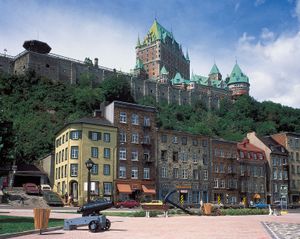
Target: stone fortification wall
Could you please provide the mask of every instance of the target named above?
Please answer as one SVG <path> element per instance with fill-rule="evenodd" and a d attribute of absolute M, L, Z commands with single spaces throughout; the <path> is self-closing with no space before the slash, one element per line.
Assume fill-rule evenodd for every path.
<path fill-rule="evenodd" d="M 164 101 L 170 104 L 186 105 L 187 104 L 191 105 L 200 100 L 206 107 L 211 108 L 219 108 L 220 100 L 224 98 L 230 98 L 230 92 L 226 90 L 222 89 L 216 89 L 212 87 L 204 86 L 198 86 L 192 90 L 188 90 L 176 88 L 168 84 L 159 83 L 153 80 L 143 80 L 136 78 L 131 78 L 130 82 L 132 94 L 135 100 L 141 99 L 141 98 L 149 96 L 155 98 L 157 102 L 162 102 Z"/>
<path fill-rule="evenodd" d="M 11 73 L 12 72 L 13 64 L 13 57 L 11 56 L 6 55 L 2 54 L 0 54 L 0 71 L 8 73 Z"/>

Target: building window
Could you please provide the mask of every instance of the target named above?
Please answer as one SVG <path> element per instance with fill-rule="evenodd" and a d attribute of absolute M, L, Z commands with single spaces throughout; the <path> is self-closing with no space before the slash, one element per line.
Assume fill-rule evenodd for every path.
<path fill-rule="evenodd" d="M 203 165 L 208 165 L 208 158 L 206 154 L 203 154 Z"/>
<path fill-rule="evenodd" d="M 182 145 L 187 145 L 187 137 L 182 137 L 182 139 L 181 137 Z"/>
<path fill-rule="evenodd" d="M 203 180 L 208 180 L 208 172 L 209 171 L 205 170 L 203 172 Z"/>
<path fill-rule="evenodd" d="M 126 160 L 126 148 L 120 148 L 119 151 L 119 160 Z"/>
<path fill-rule="evenodd" d="M 61 161 L 61 150 L 59 153 L 59 156 L 58 163 L 62 162 Z"/>
<path fill-rule="evenodd" d="M 103 167 L 103 174 L 106 176 L 110 175 L 110 165 L 108 164 L 104 164 Z"/>
<path fill-rule="evenodd" d="M 64 144 L 65 140 L 65 136 L 63 134 L 62 139 L 62 144 Z"/>
<path fill-rule="evenodd" d="M 202 139 L 202 145 L 203 147 L 207 147 L 208 142 L 206 142 L 208 141 L 204 139 L 203 141 Z"/>
<path fill-rule="evenodd" d="M 198 144 L 198 140 L 197 139 L 193 139 L 192 141 L 192 145 L 195 146 L 199 145 Z"/>
<path fill-rule="evenodd" d="M 240 158 L 244 158 L 244 152 L 242 151 L 240 151 Z"/>
<path fill-rule="evenodd" d="M 104 133 L 103 137 L 103 141 L 106 142 L 110 142 L 110 133 Z"/>
<path fill-rule="evenodd" d="M 66 143 L 68 140 L 69 135 L 67 131 L 66 136 Z"/>
<path fill-rule="evenodd" d="M 103 185 L 104 191 L 104 195 L 112 195 L 112 183 L 110 183 L 104 182 Z"/>
<path fill-rule="evenodd" d="M 194 180 L 198 180 L 199 178 L 198 170 L 196 169 L 194 169 L 193 172 L 193 178 Z"/>
<path fill-rule="evenodd" d="M 104 158 L 105 158 L 109 159 L 110 157 L 110 148 L 104 148 Z"/>
<path fill-rule="evenodd" d="M 218 188 L 219 186 L 219 179 L 214 179 L 214 188 Z"/>
<path fill-rule="evenodd" d="M 173 178 L 177 178 L 175 179 L 179 178 L 179 169 L 177 168 L 173 168 Z"/>
<path fill-rule="evenodd" d="M 64 177 L 67 177 L 67 165 L 65 165 L 64 172 Z"/>
<path fill-rule="evenodd" d="M 220 163 L 220 168 L 219 166 L 220 172 L 220 173 L 224 173 L 225 172 L 223 163 Z"/>
<path fill-rule="evenodd" d="M 134 143 L 138 144 L 139 140 L 139 138 L 138 133 L 132 133 L 131 142 Z"/>
<path fill-rule="evenodd" d="M 132 124 L 134 125 L 138 125 L 139 123 L 139 118 L 137 114 L 132 114 L 131 121 Z"/>
<path fill-rule="evenodd" d="M 65 160 L 68 160 L 68 148 L 65 148 Z"/>
<path fill-rule="evenodd" d="M 119 178 L 126 178 L 126 167 L 124 166 L 120 166 L 119 169 Z"/>
<path fill-rule="evenodd" d="M 225 188 L 225 180 L 220 180 L 220 188 Z"/>
<path fill-rule="evenodd" d="M 127 142 L 126 141 L 126 135 L 125 131 L 120 131 L 119 135 L 120 139 L 119 139 L 121 143 Z"/>
<path fill-rule="evenodd" d="M 71 159 L 78 159 L 79 151 L 79 147 L 77 146 L 71 146 Z"/>
<path fill-rule="evenodd" d="M 127 116 L 125 112 L 120 112 L 120 123 L 127 123 Z"/>
<path fill-rule="evenodd" d="M 91 169 L 91 174 L 94 175 L 98 175 L 98 166 L 99 168 L 98 164 L 94 164 L 92 168 Z"/>
<path fill-rule="evenodd" d="M 71 164 L 70 167 L 70 176 L 73 177 L 77 177 L 78 175 L 78 164 Z"/>
<path fill-rule="evenodd" d="M 181 155 L 182 159 L 181 157 L 182 162 L 187 162 L 188 160 L 188 156 L 187 152 L 182 152 Z"/>
<path fill-rule="evenodd" d="M 60 166 L 58 169 L 58 179 L 60 179 Z"/>
<path fill-rule="evenodd" d="M 167 168 L 166 167 L 162 167 L 162 172 L 161 170 L 162 174 L 162 178 L 167 178 L 168 177 Z"/>
<path fill-rule="evenodd" d="M 144 177 L 143 175 L 144 179 L 150 179 L 150 168 L 144 168 L 144 175 L 143 173 Z"/>
<path fill-rule="evenodd" d="M 167 150 L 161 150 L 161 160 L 167 160 Z"/>
<path fill-rule="evenodd" d="M 101 140 L 101 134 L 102 133 L 98 132 L 89 131 L 89 139 L 93 141 L 96 141 Z"/>
<path fill-rule="evenodd" d="M 150 162 L 150 153 L 147 149 L 145 152 L 144 150 L 144 161 L 148 162 L 149 160 Z"/>
<path fill-rule="evenodd" d="M 144 126 L 150 127 L 150 118 L 148 117 L 144 117 Z"/>
<path fill-rule="evenodd" d="M 183 169 L 181 170 L 182 174 L 181 177 L 182 175 L 182 179 L 188 179 L 188 170 L 187 169 Z"/>
<path fill-rule="evenodd" d="M 134 161 L 138 161 L 138 150 L 136 149 L 132 149 L 131 156 L 131 160 Z"/>
<path fill-rule="evenodd" d="M 167 135 L 161 135 L 161 141 L 162 143 L 166 143 L 167 141 Z"/>
<path fill-rule="evenodd" d="M 70 139 L 75 140 L 77 140 L 81 138 L 81 131 L 77 130 L 78 131 L 71 131 L 70 134 Z"/>
<path fill-rule="evenodd" d="M 96 158 L 98 158 L 98 148 L 96 147 L 91 147 L 91 157 Z"/>
<path fill-rule="evenodd" d="M 219 169 L 218 164 L 215 163 L 214 166 L 214 172 L 217 173 L 219 172 Z"/>
<path fill-rule="evenodd" d="M 194 153 L 192 157 L 193 157 L 193 163 L 196 164 L 198 163 L 198 158 L 196 153 Z"/>
<path fill-rule="evenodd" d="M 173 155 L 172 156 L 173 162 L 178 162 L 178 152 L 177 151 L 173 151 Z"/>
<path fill-rule="evenodd" d="M 173 136 L 172 141 L 172 143 L 177 144 L 178 142 L 178 140 L 177 136 Z"/>
<path fill-rule="evenodd" d="M 132 167 L 131 172 L 131 178 L 134 179 L 138 179 L 138 168 L 136 167 Z"/>
<path fill-rule="evenodd" d="M 273 179 L 277 179 L 277 168 L 273 168 Z"/>

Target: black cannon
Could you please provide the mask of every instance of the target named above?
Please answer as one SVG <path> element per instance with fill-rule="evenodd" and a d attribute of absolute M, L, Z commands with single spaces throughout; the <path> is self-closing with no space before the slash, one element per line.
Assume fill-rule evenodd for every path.
<path fill-rule="evenodd" d="M 86 204 L 85 204 L 77 210 L 78 213 L 82 213 L 82 218 L 66 219 L 64 221 L 64 230 L 71 230 L 75 229 L 79 226 L 81 226 L 88 225 L 89 229 L 90 232 L 94 232 L 103 231 L 109 230 L 111 224 L 110 220 L 106 218 L 106 216 L 101 214 L 101 211 L 111 208 L 113 206 L 112 202 L 110 202 L 104 199 L 99 199 Z"/>
<path fill-rule="evenodd" d="M 181 209 L 181 210 L 190 215 L 194 215 L 196 214 L 179 205 L 171 200 L 170 199 L 171 195 L 175 193 L 176 192 L 178 191 L 176 190 L 174 190 L 170 192 L 165 196 L 164 201 L 164 203 L 168 203 L 176 207 L 177 208 Z"/>
<path fill-rule="evenodd" d="M 85 204 L 77 210 L 78 213 L 82 213 L 82 217 L 87 216 L 101 215 L 100 211 L 101 212 L 102 211 L 110 208 L 113 207 L 113 203 L 109 201 L 107 201 L 103 199 L 99 199 Z"/>

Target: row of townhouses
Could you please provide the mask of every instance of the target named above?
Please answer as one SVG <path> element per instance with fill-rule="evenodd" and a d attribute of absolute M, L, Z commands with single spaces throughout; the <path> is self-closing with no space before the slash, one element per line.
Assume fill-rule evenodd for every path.
<path fill-rule="evenodd" d="M 95 112 L 93 117 L 83 118 L 66 125 L 57 132 L 55 144 L 55 156 L 53 160 L 54 170 L 53 189 L 62 195 L 69 194 L 73 195 L 74 200 L 81 204 L 86 200 L 88 171 L 84 163 L 90 158 L 94 163 L 91 173 L 91 195 L 95 197 L 103 197 L 114 201 L 130 199 L 145 201 L 153 199 L 163 199 L 166 194 L 172 190 L 177 190 L 174 200 L 180 200 L 189 205 L 199 205 L 200 201 L 207 202 L 238 203 L 243 202 L 247 204 L 251 201 L 262 201 L 271 203 L 285 197 L 284 189 L 288 189 L 288 202 L 298 202 L 300 194 L 300 161 L 299 157 L 300 147 L 299 139 L 300 134 L 294 133 L 282 133 L 270 136 L 258 137 L 254 132 L 248 133 L 246 138 L 241 142 L 232 142 L 201 135 L 178 131 L 160 129 L 156 127 L 156 108 L 119 101 L 115 101 Z"/>

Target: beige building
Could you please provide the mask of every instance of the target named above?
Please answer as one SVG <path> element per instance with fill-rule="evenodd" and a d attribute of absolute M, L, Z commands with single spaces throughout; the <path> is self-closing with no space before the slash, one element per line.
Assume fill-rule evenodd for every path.
<path fill-rule="evenodd" d="M 95 117 L 93 118 L 83 118 L 66 125 L 56 134 L 55 147 L 55 160 L 54 183 L 53 190 L 57 192 L 61 195 L 72 195 L 75 202 L 81 204 L 85 202 L 87 198 L 87 184 L 88 172 L 85 163 L 90 157 L 95 164 L 91 170 L 91 197 L 104 197 L 110 200 L 113 200 L 114 189 L 113 182 L 116 172 L 115 162 L 116 156 L 116 148 L 117 128 L 112 125 L 109 121 L 101 117 Z"/>
<path fill-rule="evenodd" d="M 285 197 L 282 193 L 282 187 L 288 187 L 289 178 L 288 177 L 288 151 L 281 145 L 270 136 L 266 136 L 260 137 L 255 134 L 255 132 L 247 133 L 247 137 L 250 143 L 264 151 L 268 162 L 267 167 L 267 203 L 273 203 L 282 199 Z"/>
<path fill-rule="evenodd" d="M 299 158 L 300 150 L 300 134 L 298 133 L 286 132 L 282 132 L 284 133 L 280 133 L 270 136 L 289 151 L 289 163 L 288 161 L 289 167 L 289 192 L 290 196 L 289 200 L 291 203 L 300 201 L 300 156 Z"/>

